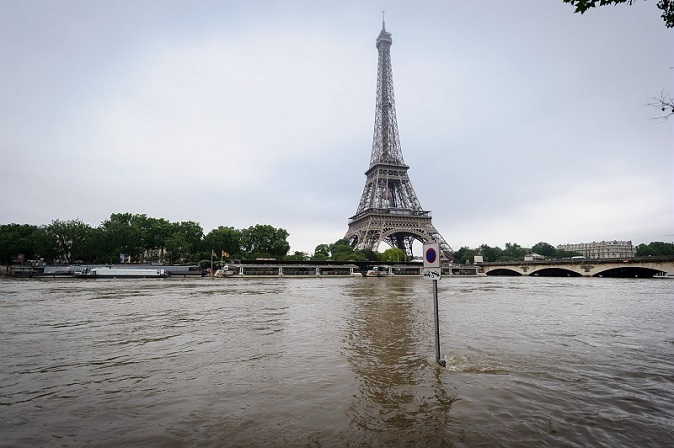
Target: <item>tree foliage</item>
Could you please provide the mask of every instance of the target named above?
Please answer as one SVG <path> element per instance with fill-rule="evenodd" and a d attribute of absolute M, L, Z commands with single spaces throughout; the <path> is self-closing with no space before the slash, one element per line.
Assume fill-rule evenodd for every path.
<path fill-rule="evenodd" d="M 499 247 L 491 247 L 485 244 L 480 246 L 479 253 L 483 255 L 485 262 L 494 262 L 499 261 L 503 250 Z"/>
<path fill-rule="evenodd" d="M 636 256 L 669 256 L 674 255 L 674 244 L 670 243 L 660 242 L 652 242 L 648 244 L 641 244 L 637 246 L 636 251 Z"/>
<path fill-rule="evenodd" d="M 54 220 L 47 228 L 47 233 L 54 244 L 57 251 L 63 258 L 66 263 L 72 263 L 75 261 L 91 261 L 94 256 L 95 247 L 97 242 L 97 232 L 88 225 L 77 219 L 73 220 L 67 221 Z"/>
<path fill-rule="evenodd" d="M 329 244 L 320 244 L 318 245 L 317 245 L 314 251 L 314 257 L 320 257 L 318 256 L 326 257 L 323 259 L 329 259 L 331 255 L 331 251 L 330 246 Z"/>
<path fill-rule="evenodd" d="M 290 245 L 287 241 L 288 233 L 286 230 L 281 228 L 277 229 L 269 225 L 258 225 L 250 227 L 241 231 L 241 243 L 243 254 L 249 258 L 281 258 L 287 254 L 290 249 Z"/>
<path fill-rule="evenodd" d="M 241 249 L 241 231 L 231 227 L 219 226 L 218 228 L 214 229 L 205 236 L 201 247 L 203 252 L 208 253 L 212 250 L 216 250 L 216 254 L 222 254 L 223 251 L 228 254 L 230 258 L 242 258 Z"/>
<path fill-rule="evenodd" d="M 540 242 L 529 248 L 523 247 L 516 243 L 505 243 L 505 250 L 498 247 L 492 247 L 485 244 L 473 249 L 465 246 L 454 252 L 454 262 L 461 264 L 472 263 L 474 255 L 482 255 L 484 262 L 524 261 L 525 255 L 534 253 L 540 255 L 548 259 L 555 259 L 568 258 L 580 254 L 576 252 L 569 252 L 557 249 L 549 243 L 544 242 Z"/>
<path fill-rule="evenodd" d="M 150 261 L 160 261 L 163 257 L 163 252 L 166 248 L 168 240 L 172 234 L 174 224 L 165 219 L 148 217 L 144 215 L 135 215 L 133 223 L 140 231 L 141 240 L 144 251 L 148 254 Z"/>
<path fill-rule="evenodd" d="M 197 252 L 203 237 L 203 229 L 198 223 L 191 221 L 181 222 L 173 223 L 170 227 L 170 235 L 169 239 L 175 239 L 173 240 L 182 239 L 184 242 L 184 253 L 189 254 L 193 254 Z"/>
<path fill-rule="evenodd" d="M 284 260 L 305 261 L 309 260 L 309 256 L 306 252 L 296 251 L 292 254 L 288 255 L 284 258 Z"/>
<path fill-rule="evenodd" d="M 41 227 L 25 224 L 0 224 L 0 263 L 15 263 L 19 254 L 26 260 L 43 259 L 48 262 L 64 262 L 68 263 L 87 262 L 118 262 L 120 254 L 130 255 L 133 262 L 197 262 L 205 259 L 210 266 L 211 249 L 219 256 L 224 252 L 228 253 L 230 258 L 272 258 L 289 260 L 344 261 L 405 261 L 405 252 L 392 247 L 381 254 L 370 250 L 356 250 L 344 239 L 317 245 L 312 256 L 303 252 L 295 252 L 289 256 L 288 232 L 284 229 L 276 228 L 269 225 L 257 225 L 241 230 L 231 227 L 221 226 L 204 235 L 203 230 L 199 224 L 192 221 L 176 222 L 128 213 L 114 213 L 97 227 L 92 227 L 78 219 L 64 221 L 55 219 L 50 225 Z M 504 249 L 484 244 L 476 248 L 462 247 L 454 253 L 454 261 L 461 264 L 472 263 L 474 255 L 481 255 L 485 262 L 510 261 L 521 261 L 527 253 L 536 253 L 550 259 L 570 258 L 580 253 L 559 250 L 547 242 L 540 242 L 528 249 L 516 243 L 507 242 Z M 636 256 L 674 256 L 674 244 L 661 242 L 637 245 Z"/>
<path fill-rule="evenodd" d="M 375 252 L 371 250 L 355 250 L 349 243 L 347 239 L 343 238 L 330 244 L 324 243 L 317 245 L 311 258 L 311 260 L 318 261 L 325 261 L 329 260 L 338 261 L 380 261 L 381 254 Z"/>
<path fill-rule="evenodd" d="M 382 253 L 381 257 L 381 261 L 390 262 L 401 262 L 405 260 L 405 253 L 402 249 L 396 248 L 389 248 Z"/>
<path fill-rule="evenodd" d="M 509 242 L 505 244 L 505 248 L 502 252 L 499 261 L 520 261 L 524 259 L 524 257 L 530 250 L 523 247 L 516 243 L 511 243 Z"/>
<path fill-rule="evenodd" d="M 142 214 L 114 213 L 97 227 L 92 227 L 78 219 L 65 221 L 55 220 L 45 227 L 22 224 L 12 224 L 0 225 L 0 263 L 15 263 L 19 254 L 26 260 L 42 259 L 50 263 L 75 263 L 79 262 L 114 263 L 130 257 L 132 262 L 196 262 L 204 258 L 210 258 L 210 251 L 214 249 L 218 255 L 223 251 L 229 253 L 231 257 L 258 256 L 269 256 L 280 258 L 286 255 L 290 247 L 287 241 L 288 232 L 268 225 L 258 225 L 242 230 L 222 226 L 215 229 L 205 236 L 201 225 L 193 221 L 171 222 L 162 218 L 153 218 Z M 295 257 L 307 259 L 309 255 L 296 252 Z"/>
<path fill-rule="evenodd" d="M 355 260 L 356 258 L 353 247 L 349 243 L 347 239 L 341 239 L 332 244 L 331 244 L 329 248 L 332 259 L 336 261 L 344 261 Z"/>
<path fill-rule="evenodd" d="M 48 252 L 42 248 L 43 242 L 46 242 L 45 233 L 43 229 L 39 229 L 35 226 L 24 224 L 7 224 L 5 225 L 0 225 L 0 262 L 5 263 L 11 263 L 20 253 L 27 259 L 32 259 L 39 255 L 39 251 Z M 50 253 L 53 252 L 54 246 L 53 243 L 50 248 Z"/>
<path fill-rule="evenodd" d="M 581 256 L 582 254 L 581 252 L 573 251 L 569 251 L 558 249 L 557 254 L 554 258 L 558 259 L 571 258 L 575 256 Z"/>
<path fill-rule="evenodd" d="M 454 252 L 454 262 L 458 264 L 470 264 L 474 261 L 474 256 L 479 254 L 478 249 L 471 249 L 466 246 L 464 246 Z"/>
<path fill-rule="evenodd" d="M 541 255 L 547 258 L 556 258 L 557 254 L 557 249 L 549 243 L 544 242 L 540 242 L 531 247 L 531 252 Z"/>
<path fill-rule="evenodd" d="M 140 223 L 145 215 L 135 215 L 128 213 L 114 213 L 105 221 L 100 226 L 102 231 L 104 259 L 106 255 L 111 263 L 118 258 L 120 254 L 125 254 L 135 259 L 139 258 L 144 251 L 144 247 Z"/>
<path fill-rule="evenodd" d="M 575 6 L 575 12 L 583 14 L 588 10 L 599 6 L 614 5 L 627 3 L 629 5 L 633 4 L 635 0 L 563 0 L 563 2 Z M 674 0 L 658 0 L 656 7 L 662 11 L 661 16 L 665 23 L 666 27 L 670 28 L 674 27 Z"/>

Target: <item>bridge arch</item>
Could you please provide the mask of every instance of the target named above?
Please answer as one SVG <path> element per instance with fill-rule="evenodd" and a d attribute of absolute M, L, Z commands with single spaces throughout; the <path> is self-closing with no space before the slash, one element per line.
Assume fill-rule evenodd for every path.
<path fill-rule="evenodd" d="M 488 276 L 521 276 L 523 275 L 519 272 L 513 269 L 501 268 L 497 269 L 494 269 L 490 270 L 485 274 Z"/>
<path fill-rule="evenodd" d="M 645 267 L 633 266 L 625 266 L 623 267 L 619 267 L 611 268 L 598 272 L 593 275 L 595 277 L 620 278 L 651 278 L 658 274 L 666 272 L 664 271 Z"/>
<path fill-rule="evenodd" d="M 545 268 L 534 271 L 529 276 L 552 277 L 580 277 L 583 275 L 573 270 L 561 268 Z"/>

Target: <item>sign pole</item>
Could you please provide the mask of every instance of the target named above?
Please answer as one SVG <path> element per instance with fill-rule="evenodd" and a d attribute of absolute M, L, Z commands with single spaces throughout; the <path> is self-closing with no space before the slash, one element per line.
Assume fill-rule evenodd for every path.
<path fill-rule="evenodd" d="M 433 284 L 434 323 L 435 325 L 435 352 L 436 362 L 443 367 L 446 367 L 446 362 L 441 359 L 440 349 L 439 326 L 438 296 L 437 291 L 437 283 L 439 278 L 441 278 L 441 268 L 440 245 L 437 243 L 428 243 L 423 245 L 424 261 L 424 265 L 422 271 L 424 277 L 432 280 Z"/>
<path fill-rule="evenodd" d="M 444 363 L 440 359 L 440 320 L 438 316 L 438 281 L 434 279 L 433 282 L 433 315 L 435 318 L 435 361 L 439 364 L 444 367 Z"/>
<path fill-rule="evenodd" d="M 435 334 L 435 348 L 436 362 L 440 365 L 444 367 L 446 366 L 446 362 L 443 360 L 441 360 L 440 349 L 439 324 L 438 298 L 437 291 L 437 279 L 433 279 L 433 294 L 434 312 Z"/>

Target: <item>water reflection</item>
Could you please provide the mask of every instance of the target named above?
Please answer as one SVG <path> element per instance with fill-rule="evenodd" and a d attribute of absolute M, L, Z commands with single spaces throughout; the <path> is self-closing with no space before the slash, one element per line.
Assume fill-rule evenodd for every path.
<path fill-rule="evenodd" d="M 429 360 L 431 343 L 426 340 L 433 337 L 428 324 L 432 316 L 424 316 L 427 307 L 419 307 L 420 295 L 417 279 L 389 278 L 385 279 L 369 279 L 346 287 L 346 295 L 352 299 L 347 319 L 344 343 L 348 361 L 359 386 L 346 411 L 351 420 L 351 434 L 358 434 L 358 443 L 366 446 L 393 445 L 446 446 L 451 438 L 448 433 L 451 405 L 457 399 L 448 393 L 442 377 L 442 369 Z"/>

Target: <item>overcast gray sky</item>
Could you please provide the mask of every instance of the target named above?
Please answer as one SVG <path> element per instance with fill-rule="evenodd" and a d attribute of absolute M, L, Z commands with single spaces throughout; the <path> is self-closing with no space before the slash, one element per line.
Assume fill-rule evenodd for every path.
<path fill-rule="evenodd" d="M 541 241 L 556 244 L 608 240 L 631 240 L 634 244 L 673 240 L 673 120 L 656 120 L 659 111 L 646 105 L 662 91 L 673 93 L 673 32 L 665 28 L 653 1 L 597 9 L 580 16 L 561 0 L 345 1 L 30 1 L 0 0 L 0 223 L 48 224 L 54 219 L 79 219 L 96 227 L 113 213 L 131 212 L 174 221 L 199 221 L 206 233 L 220 225 L 242 228 L 263 223 L 287 229 L 292 250 L 312 253 L 316 245 L 343 238 L 362 193 L 371 150 L 376 92 L 377 53 L 374 42 L 381 28 L 382 9 L 394 43 L 391 49 L 397 115 L 403 154 L 422 207 L 433 212 L 433 224 L 454 249 L 515 242 L 528 247 Z"/>

